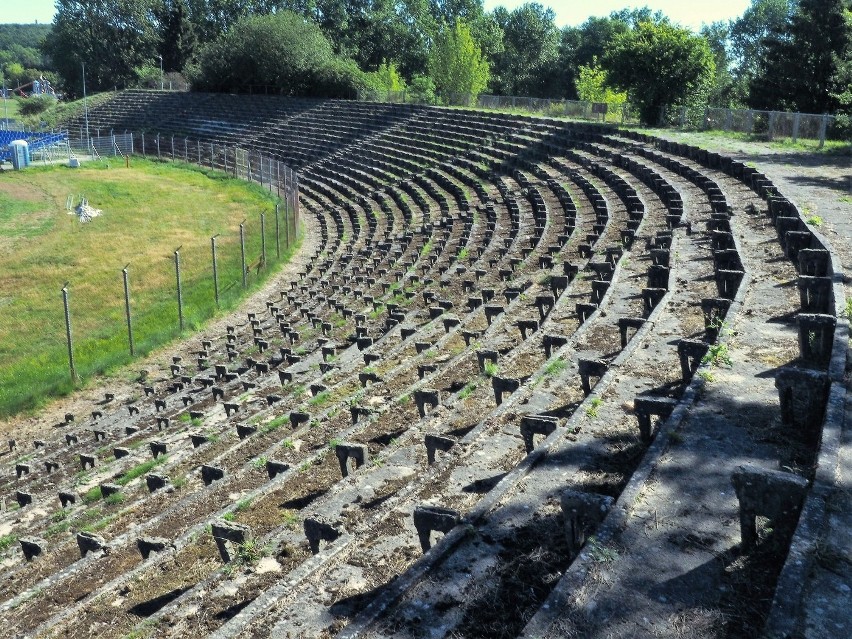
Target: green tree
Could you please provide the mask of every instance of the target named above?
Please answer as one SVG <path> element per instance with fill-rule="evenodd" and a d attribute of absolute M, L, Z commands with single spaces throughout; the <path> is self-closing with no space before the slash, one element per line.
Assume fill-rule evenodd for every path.
<path fill-rule="evenodd" d="M 626 102 L 627 96 L 625 92 L 616 92 L 607 84 L 608 76 L 607 71 L 600 67 L 595 59 L 591 66 L 581 65 L 578 70 L 577 89 L 578 95 L 581 100 L 592 102 L 621 103 Z"/>
<path fill-rule="evenodd" d="M 196 35 L 202 43 L 210 42 L 230 29 L 238 20 L 253 15 L 265 15 L 285 4 L 282 0 L 187 0 L 187 6 L 192 24 Z"/>
<path fill-rule="evenodd" d="M 415 75 L 411 80 L 408 87 L 408 94 L 410 99 L 415 102 L 427 104 L 434 104 L 436 100 L 435 89 L 435 84 L 433 80 L 426 75 Z"/>
<path fill-rule="evenodd" d="M 773 34 L 783 32 L 789 19 L 797 8 L 798 0 L 751 0 L 751 4 L 744 12 L 742 16 L 730 23 L 728 38 L 732 65 L 732 99 L 734 103 L 744 104 L 748 98 L 749 86 L 759 71 L 761 59 L 765 56 L 766 40 Z"/>
<path fill-rule="evenodd" d="M 579 27 L 566 27 L 562 30 L 554 82 L 559 89 L 558 93 L 562 98 L 579 99 L 577 84 L 579 79 L 578 71 L 581 66 L 592 66 L 595 60 L 601 60 L 609 49 L 616 35 L 627 32 L 630 28 L 626 22 L 612 17 L 591 17 Z"/>
<path fill-rule="evenodd" d="M 156 49 L 155 12 L 158 0 L 56 0 L 56 12 L 53 28 L 41 46 L 61 77 L 66 88 L 78 94 L 82 94 L 82 74 L 81 65 L 85 64 L 87 88 L 92 91 L 103 90 L 135 82 L 137 69 L 154 58 Z"/>
<path fill-rule="evenodd" d="M 398 93 L 406 90 L 406 84 L 405 80 L 400 74 L 394 63 L 384 63 L 379 66 L 378 71 L 366 73 L 366 80 L 368 88 L 380 95 L 386 94 L 391 92 Z"/>
<path fill-rule="evenodd" d="M 473 38 L 470 28 L 463 20 L 457 20 L 453 27 L 446 27 L 437 35 L 429 60 L 429 71 L 438 91 L 447 97 L 451 94 L 459 94 L 476 96 L 484 90 L 488 83 L 490 72 L 488 63 L 483 56 L 480 48 Z"/>
<path fill-rule="evenodd" d="M 158 14 L 160 26 L 160 43 L 159 48 L 163 66 L 165 72 L 181 72 L 193 56 L 197 47 L 197 39 L 192 25 L 189 19 L 189 12 L 185 0 L 163 0 L 163 5 Z"/>
<path fill-rule="evenodd" d="M 561 34 L 554 22 L 555 15 L 552 9 L 543 7 L 540 3 L 526 3 L 510 13 L 501 8 L 495 9 L 495 17 L 504 34 L 504 51 L 495 57 L 493 88 L 495 92 L 503 94 L 543 97 L 551 95 L 554 91 L 553 80 L 559 56 L 559 49 Z"/>
<path fill-rule="evenodd" d="M 844 88 L 837 84 L 842 78 L 844 65 L 852 56 L 852 2 L 848 0 L 799 0 L 799 8 L 788 21 L 783 30 L 776 31 L 767 39 L 759 70 L 750 85 L 749 103 L 755 108 L 770 109 L 784 109 L 812 113 L 833 112 L 842 106 L 837 96 L 842 94 Z"/>
<path fill-rule="evenodd" d="M 715 70 L 713 55 L 706 40 L 685 29 L 666 23 L 641 22 L 635 28 L 616 36 L 611 49 L 604 58 L 603 65 L 613 86 L 628 92 L 630 100 L 638 110 L 641 121 L 646 124 L 657 124 L 663 108 L 693 104 L 705 98 L 709 90 Z"/>
<path fill-rule="evenodd" d="M 246 90 L 254 84 L 275 87 L 279 92 L 290 95 L 336 97 L 352 97 L 355 91 L 366 86 L 364 76 L 353 62 L 336 57 L 330 44 L 317 25 L 290 11 L 281 11 L 274 14 L 247 17 L 237 21 L 226 33 L 202 48 L 193 80 L 195 88 L 206 90 Z"/>
<path fill-rule="evenodd" d="M 707 25 L 703 25 L 700 33 L 706 40 L 713 54 L 715 66 L 715 73 L 709 95 L 709 103 L 714 106 L 726 107 L 735 106 L 735 82 L 731 70 L 732 61 L 728 46 L 730 29 L 730 22 L 718 21 Z"/>

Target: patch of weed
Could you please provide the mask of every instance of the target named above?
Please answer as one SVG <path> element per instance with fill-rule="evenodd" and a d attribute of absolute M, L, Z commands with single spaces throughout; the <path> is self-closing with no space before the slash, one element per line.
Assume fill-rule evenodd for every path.
<path fill-rule="evenodd" d="M 726 344 L 717 344 L 709 347 L 707 352 L 702 359 L 702 363 L 710 363 L 711 365 L 718 366 L 725 365 L 729 367 L 732 366 L 732 361 L 728 348 Z"/>
<path fill-rule="evenodd" d="M 591 418 L 596 418 L 598 415 L 598 409 L 602 403 L 602 399 L 595 397 L 590 400 L 590 404 L 586 409 L 586 415 Z"/>

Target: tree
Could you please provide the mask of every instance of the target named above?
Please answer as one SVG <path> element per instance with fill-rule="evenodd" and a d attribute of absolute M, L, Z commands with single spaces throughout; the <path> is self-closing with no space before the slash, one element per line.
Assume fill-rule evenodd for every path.
<path fill-rule="evenodd" d="M 799 8 L 788 21 L 784 29 L 773 33 L 767 40 L 758 71 L 750 85 L 749 103 L 755 108 L 793 110 L 811 113 L 832 112 L 841 106 L 837 96 L 844 92 L 837 84 L 843 73 L 844 63 L 852 57 L 852 3 L 848 0 L 799 0 Z"/>
<path fill-rule="evenodd" d="M 163 8 L 157 13 L 160 24 L 160 51 L 164 71 L 169 72 L 175 71 L 181 72 L 193 56 L 197 47 L 197 40 L 191 23 L 189 19 L 189 12 L 185 0 L 163 0 Z"/>
<path fill-rule="evenodd" d="M 784 32 L 788 20 L 796 9 L 799 0 L 751 0 L 751 4 L 737 20 L 731 22 L 728 36 L 732 63 L 734 67 L 732 74 L 732 100 L 737 103 L 743 103 L 747 100 L 750 84 L 759 71 L 760 60 L 765 56 L 766 40 L 771 34 Z"/>
<path fill-rule="evenodd" d="M 707 93 L 715 71 L 712 51 L 705 39 L 679 27 L 666 23 L 641 22 L 635 28 L 615 37 L 611 50 L 604 57 L 603 65 L 613 86 L 628 92 L 631 101 L 638 109 L 641 121 L 646 124 L 656 124 L 664 107 L 684 106 L 701 100 Z"/>
<path fill-rule="evenodd" d="M 565 27 L 562 31 L 554 82 L 560 96 L 571 99 L 578 99 L 579 95 L 577 86 L 579 68 L 583 66 L 593 66 L 595 60 L 602 60 L 616 35 L 627 32 L 630 28 L 625 21 L 611 17 L 591 17 L 579 27 Z"/>
<path fill-rule="evenodd" d="M 451 94 L 460 94 L 476 96 L 484 90 L 488 83 L 490 73 L 488 61 L 484 59 L 480 48 L 472 36 L 470 28 L 464 20 L 457 20 L 454 26 L 442 29 L 436 38 L 429 60 L 429 71 L 438 91 L 447 97 Z"/>
<path fill-rule="evenodd" d="M 384 63 L 379 66 L 378 71 L 366 73 L 366 80 L 368 88 L 380 95 L 390 93 L 399 93 L 406 90 L 406 84 L 405 80 L 400 74 L 394 63 Z"/>
<path fill-rule="evenodd" d="M 626 93 L 613 91 L 611 87 L 607 84 L 608 75 L 606 71 L 598 65 L 596 58 L 591 66 L 581 65 L 578 70 L 577 90 L 579 98 L 584 101 L 595 102 L 618 103 L 622 103 L 626 101 L 627 97 Z"/>
<path fill-rule="evenodd" d="M 188 0 L 187 5 L 191 21 L 196 35 L 201 42 L 210 42 L 230 29 L 238 20 L 253 15 L 265 15 L 286 4 L 280 0 Z"/>
<path fill-rule="evenodd" d="M 710 105 L 730 107 L 734 101 L 735 85 L 731 69 L 731 58 L 728 48 L 728 44 L 731 22 L 718 21 L 707 25 L 703 25 L 700 33 L 706 40 L 713 54 L 715 66 L 715 73 L 709 95 L 709 101 Z"/>
<path fill-rule="evenodd" d="M 155 12 L 158 0 L 56 0 L 56 13 L 52 29 L 41 46 L 63 80 L 66 88 L 78 94 L 82 93 L 82 72 L 81 65 L 85 63 L 87 88 L 93 91 L 109 89 L 136 81 L 136 69 L 155 58 L 157 36 L 155 29 Z"/>
<path fill-rule="evenodd" d="M 330 44 L 317 25 L 290 11 L 281 11 L 274 14 L 249 17 L 238 20 L 226 33 L 202 48 L 193 80 L 195 88 L 214 91 L 223 90 L 247 90 L 253 85 L 270 86 L 287 95 L 334 97 L 352 97 L 355 91 L 366 86 L 363 74 L 354 62 L 336 57 Z"/>
<path fill-rule="evenodd" d="M 504 51 L 495 58 L 493 87 L 495 92 L 504 94 L 545 97 L 551 94 L 554 89 L 552 85 L 558 59 L 561 34 L 554 22 L 555 15 L 552 9 L 546 9 L 539 3 L 527 3 L 509 13 L 504 10 L 495 10 L 495 17 L 504 34 Z"/>

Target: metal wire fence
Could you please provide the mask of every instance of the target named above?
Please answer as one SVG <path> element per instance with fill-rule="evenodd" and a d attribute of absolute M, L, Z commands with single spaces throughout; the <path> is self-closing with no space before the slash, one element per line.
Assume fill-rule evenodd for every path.
<path fill-rule="evenodd" d="M 674 128 L 721 131 L 740 133 L 769 141 L 789 140 L 795 143 L 801 140 L 816 140 L 820 149 L 827 139 L 843 139 L 844 135 L 837 117 L 827 114 L 810 114 L 794 112 L 692 106 L 669 110 L 661 109 L 660 124 Z"/>
<path fill-rule="evenodd" d="M 107 211 L 90 224 L 80 224 L 80 195 L 68 196 L 69 219 L 59 219 L 64 237 L 51 241 L 75 247 L 73 255 L 56 252 L 56 264 L 41 264 L 31 274 L 34 286 L 49 289 L 45 296 L 0 305 L 0 351 L 6 355 L 0 369 L 0 416 L 36 405 L 45 397 L 67 391 L 82 378 L 107 371 L 149 352 L 186 331 L 196 329 L 219 310 L 234 307 L 246 293 L 259 286 L 276 265 L 286 261 L 298 245 L 298 175 L 287 166 L 258 152 L 186 139 L 128 133 L 93 137 L 89 140 L 70 140 L 66 148 L 68 159 L 101 159 L 92 166 L 104 169 L 98 188 L 131 199 L 141 197 L 122 183 L 121 172 L 105 170 L 105 165 L 129 165 L 134 157 L 198 165 L 185 180 L 204 189 L 208 178 L 222 180 L 222 189 L 235 189 L 226 179 L 248 180 L 277 198 L 257 193 L 244 199 L 255 203 L 244 211 L 244 219 L 223 219 L 223 214 L 203 211 L 189 223 L 196 229 L 184 232 L 181 220 L 174 220 L 155 245 L 135 241 L 134 237 L 158 238 L 157 211 L 125 221 Z M 128 243 L 123 246 L 101 245 L 89 226 Z M 108 263 L 109 268 L 89 268 L 93 262 Z M 165 210 L 170 201 L 155 202 Z M 116 262 L 122 255 L 130 264 Z M 150 226 L 144 234 L 139 226 Z M 92 205 L 99 201 L 92 193 Z M 210 228 L 206 239 L 202 229 Z"/>
<path fill-rule="evenodd" d="M 550 117 L 567 117 L 573 119 L 626 124 L 637 122 L 626 102 L 595 102 L 513 96 L 458 94 L 443 94 L 425 97 L 421 94 L 407 91 L 385 92 L 366 90 L 359 92 L 358 100 L 378 102 L 424 104 L 465 107 L 492 110 L 521 112 Z"/>

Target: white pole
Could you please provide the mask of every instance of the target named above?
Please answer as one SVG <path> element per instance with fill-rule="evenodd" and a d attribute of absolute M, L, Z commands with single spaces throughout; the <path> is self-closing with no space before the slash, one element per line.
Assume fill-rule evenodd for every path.
<path fill-rule="evenodd" d="M 4 76 L 2 81 L 3 97 L 4 102 L 5 122 L 5 128 L 7 131 L 9 127 L 8 118 L 8 108 L 6 91 L 5 82 L 5 78 Z"/>
<path fill-rule="evenodd" d="M 164 81 L 163 64 L 163 60 L 162 55 L 159 55 L 160 66 L 161 76 L 161 90 L 165 89 L 164 88 Z"/>
<path fill-rule="evenodd" d="M 88 115 L 87 100 L 86 88 L 85 75 L 85 63 L 83 62 L 81 63 L 82 67 L 83 88 L 84 98 L 84 108 L 85 120 L 86 134 L 87 148 L 90 144 L 89 129 Z"/>

